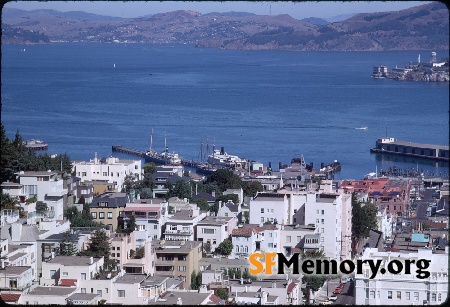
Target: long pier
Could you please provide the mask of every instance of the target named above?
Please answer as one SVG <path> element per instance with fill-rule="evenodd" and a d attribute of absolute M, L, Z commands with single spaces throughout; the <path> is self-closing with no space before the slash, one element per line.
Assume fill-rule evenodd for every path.
<path fill-rule="evenodd" d="M 152 162 L 156 164 L 163 165 L 169 164 L 164 158 L 152 157 L 148 156 L 145 151 L 134 149 L 124 147 L 118 144 L 116 145 L 112 145 L 112 151 L 140 157 L 145 159 L 145 162 Z M 199 174 L 204 174 L 206 175 L 212 173 L 215 169 L 207 165 L 196 162 L 197 161 L 181 159 L 181 164 L 195 169 Z"/>
<path fill-rule="evenodd" d="M 376 147 L 369 150 L 373 153 L 384 153 L 400 155 L 412 157 L 422 158 L 442 161 L 449 162 L 450 160 L 449 150 L 449 146 L 433 145 L 399 141 L 393 138 L 379 138 L 376 142 Z"/>

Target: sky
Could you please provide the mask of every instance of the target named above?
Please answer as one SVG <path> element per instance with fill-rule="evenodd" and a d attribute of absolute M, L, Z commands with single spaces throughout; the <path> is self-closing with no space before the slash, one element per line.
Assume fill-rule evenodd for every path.
<path fill-rule="evenodd" d="M 45 2 L 35 1 L 26 1 L 20 0 L 7 2 L 3 7 L 16 8 L 25 10 L 44 9 L 52 9 L 64 12 L 71 11 L 82 11 L 102 15 L 129 18 L 139 17 L 152 14 L 168 12 L 178 10 L 192 10 L 203 14 L 211 12 L 231 12 L 229 11 L 254 13 L 258 15 L 269 15 L 288 14 L 294 18 L 299 19 L 312 17 L 323 18 L 330 18 L 341 15 L 360 13 L 367 13 L 391 11 L 396 11 L 423 4 L 430 3 L 430 1 L 302 1 L 298 2 L 288 1 L 225 1 L 221 2 L 217 1 L 49 1 Z"/>

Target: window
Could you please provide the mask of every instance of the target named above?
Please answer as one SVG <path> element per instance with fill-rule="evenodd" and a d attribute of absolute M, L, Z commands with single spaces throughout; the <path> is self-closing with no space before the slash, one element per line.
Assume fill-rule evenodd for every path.
<path fill-rule="evenodd" d="M 178 258 L 179 261 L 186 261 L 187 259 L 186 255 L 179 255 Z"/>
<path fill-rule="evenodd" d="M 120 250 L 120 247 L 117 247 L 117 250 Z"/>
<path fill-rule="evenodd" d="M 104 216 L 105 218 L 104 212 L 99 212 L 99 219 L 104 219 Z"/>
<path fill-rule="evenodd" d="M 184 271 L 182 272 L 186 271 L 186 266 L 178 266 L 178 271 Z"/>
<path fill-rule="evenodd" d="M 372 290 L 370 292 L 370 297 L 371 299 L 375 299 L 375 292 L 376 291 Z"/>
<path fill-rule="evenodd" d="M 91 292 L 89 293 L 94 293 L 94 289 L 92 288 L 91 287 Z"/>
<path fill-rule="evenodd" d="M 321 219 L 321 224 L 324 224 L 324 219 Z"/>
<path fill-rule="evenodd" d="M 441 293 L 438 293 L 438 300 L 440 303 L 441 299 Z M 417 294 L 418 294 L 418 293 L 417 292 Z"/>
<path fill-rule="evenodd" d="M 228 213 L 225 213 L 225 217 L 228 217 Z"/>
<path fill-rule="evenodd" d="M 294 214 L 298 213 L 297 212 L 297 209 L 294 209 Z"/>
<path fill-rule="evenodd" d="M 154 226 L 154 229 L 158 229 L 158 225 L 156 223 Z"/>
<path fill-rule="evenodd" d="M 271 248 L 273 248 L 273 243 L 268 243 L 268 247 Z"/>
<path fill-rule="evenodd" d="M 316 214 L 319 214 L 319 210 L 316 210 Z"/>
<path fill-rule="evenodd" d="M 405 294 L 405 298 L 406 300 L 410 300 L 410 292 L 406 292 Z"/>
<path fill-rule="evenodd" d="M 261 213 L 264 213 L 264 208 L 261 208 Z"/>
<path fill-rule="evenodd" d="M 264 217 L 261 217 L 261 222 L 264 223 Z"/>
<path fill-rule="evenodd" d="M 414 301 L 418 301 L 419 299 L 419 293 L 418 292 L 414 292 Z"/>
<path fill-rule="evenodd" d="M 270 209 L 270 213 L 274 213 L 274 209 Z"/>
<path fill-rule="evenodd" d="M 324 215 L 324 210 L 321 210 L 321 214 Z"/>
<path fill-rule="evenodd" d="M 86 176 L 86 172 L 82 172 L 82 176 L 85 177 Z"/>
<path fill-rule="evenodd" d="M 431 296 L 431 301 L 434 302 L 436 301 L 436 293 L 432 293 Z"/>
<path fill-rule="evenodd" d="M 108 294 L 108 288 L 105 288 L 105 293 Z"/>
<path fill-rule="evenodd" d="M 392 299 L 392 291 L 388 291 L 388 299 Z"/>
<path fill-rule="evenodd" d="M 63 271 L 62 276 L 68 276 L 68 272 L 64 272 Z"/>
<path fill-rule="evenodd" d="M 229 226 L 225 225 L 225 231 L 228 231 L 228 227 Z"/>
<path fill-rule="evenodd" d="M 397 300 L 401 300 L 401 291 L 397 291 Z"/>
<path fill-rule="evenodd" d="M 270 211 L 269 208 L 266 209 L 267 213 L 271 212 Z"/>
<path fill-rule="evenodd" d="M 97 217 L 97 212 L 91 212 L 91 215 L 93 219 L 96 219 Z"/>
<path fill-rule="evenodd" d="M 100 296 L 102 296 L 102 290 L 97 290 L 97 294 Z"/>
<path fill-rule="evenodd" d="M 116 257 L 120 257 L 120 253 L 118 253 L 117 252 Z"/>
<path fill-rule="evenodd" d="M 115 253 L 110 254 L 113 256 L 111 257 L 115 257 Z"/>
<path fill-rule="evenodd" d="M 286 242 L 289 243 L 291 242 L 291 236 L 287 236 L 286 238 Z"/>
<path fill-rule="evenodd" d="M 201 233 L 206 234 L 213 234 L 215 233 L 215 229 L 203 228 L 203 232 Z"/>
<path fill-rule="evenodd" d="M 81 293 L 86 293 L 86 288 L 81 288 Z"/>
<path fill-rule="evenodd" d="M 297 236 L 297 243 L 301 241 L 301 236 Z"/>
<path fill-rule="evenodd" d="M 125 290 L 118 290 L 118 297 L 125 297 Z"/>
<path fill-rule="evenodd" d="M 269 234 L 269 237 L 273 237 L 273 233 L 271 231 Z"/>
<path fill-rule="evenodd" d="M 107 176 L 107 172 L 103 172 L 103 176 Z"/>
<path fill-rule="evenodd" d="M 321 233 L 324 233 L 324 228 L 321 228 Z"/>
<path fill-rule="evenodd" d="M 296 223 L 296 218 L 295 219 L 294 217 L 293 222 Z"/>
<path fill-rule="evenodd" d="M 112 212 L 108 212 L 107 214 L 107 218 L 110 219 L 114 218 L 113 217 L 113 216 Z"/>
<path fill-rule="evenodd" d="M 55 276 L 56 270 L 50 270 L 50 278 L 54 278 Z"/>
<path fill-rule="evenodd" d="M 320 220 L 319 222 L 319 219 L 316 219 L 316 224 L 319 224 Z"/>
<path fill-rule="evenodd" d="M 86 280 L 86 273 L 81 273 L 81 280 Z"/>
<path fill-rule="evenodd" d="M 324 237 L 321 237 L 321 238 L 320 242 L 324 242 Z"/>

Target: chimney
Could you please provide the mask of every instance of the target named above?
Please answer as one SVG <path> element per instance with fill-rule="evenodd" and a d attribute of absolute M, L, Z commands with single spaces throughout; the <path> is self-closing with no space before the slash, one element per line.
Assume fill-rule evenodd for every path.
<path fill-rule="evenodd" d="M 243 283 L 243 278 L 241 276 L 240 281 L 241 286 Z"/>
<path fill-rule="evenodd" d="M 90 264 L 93 264 L 93 257 L 90 257 Z"/>
<path fill-rule="evenodd" d="M 55 257 L 55 253 L 53 250 L 51 253 L 51 258 L 54 259 Z"/>
<path fill-rule="evenodd" d="M 182 305 L 182 301 L 180 297 L 177 298 L 177 303 L 176 304 L 178 305 Z"/>

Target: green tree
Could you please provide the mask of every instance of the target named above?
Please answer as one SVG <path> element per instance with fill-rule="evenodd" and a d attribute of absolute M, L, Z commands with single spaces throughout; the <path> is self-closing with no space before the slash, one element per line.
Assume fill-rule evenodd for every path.
<path fill-rule="evenodd" d="M 231 254 L 233 247 L 232 241 L 228 239 L 225 239 L 224 241 L 220 243 L 218 247 L 217 246 L 216 251 L 222 255 L 227 256 Z"/>
<path fill-rule="evenodd" d="M 92 235 L 88 244 L 88 248 L 86 250 L 79 253 L 81 255 L 92 256 L 96 257 L 100 257 L 104 256 L 105 260 L 109 259 L 111 247 L 109 240 L 109 238 L 106 233 L 107 232 L 102 229 L 96 229 Z"/>
<path fill-rule="evenodd" d="M 39 201 L 37 201 L 36 204 L 36 211 L 48 211 L 48 206 L 45 202 Z"/>
<path fill-rule="evenodd" d="M 243 182 L 242 188 L 245 196 L 255 197 L 257 193 L 257 192 L 261 192 L 265 190 L 264 189 L 262 185 L 259 181 L 245 181 L 247 182 Z"/>
<path fill-rule="evenodd" d="M 222 288 L 218 288 L 216 291 L 216 295 L 220 298 L 225 301 L 228 300 L 228 291 Z"/>
<path fill-rule="evenodd" d="M 192 290 L 197 290 L 198 288 L 196 279 L 197 275 L 195 269 L 193 272 L 192 270 L 191 277 L 191 284 L 190 286 Z"/>
<path fill-rule="evenodd" d="M 227 189 L 237 189 L 242 187 L 242 181 L 238 175 L 234 174 L 231 170 L 225 169 L 219 169 L 211 173 L 207 178 L 206 183 L 216 183 L 218 187 L 219 187 L 221 192 L 225 191 Z"/>
<path fill-rule="evenodd" d="M 186 198 L 190 198 L 191 192 L 191 187 L 189 182 L 186 182 L 182 180 L 178 180 L 172 188 L 173 189 L 170 189 L 168 194 L 170 194 L 169 198 L 174 196 L 179 198 L 181 199 Z"/>
<path fill-rule="evenodd" d="M 210 253 L 211 251 L 211 244 L 208 240 L 204 245 L 203 243 L 203 248 L 205 252 L 206 253 Z"/>
<path fill-rule="evenodd" d="M 200 210 L 205 211 L 209 211 L 210 207 L 206 199 L 202 198 L 201 198 L 194 200 L 194 203 L 196 203 Z"/>
<path fill-rule="evenodd" d="M 352 245 L 354 254 L 358 242 L 362 239 L 368 237 L 371 229 L 377 229 L 377 221 L 376 217 L 378 210 L 376 206 L 370 202 L 363 203 L 357 200 L 356 196 L 353 192 L 352 197 Z"/>
<path fill-rule="evenodd" d="M 144 173 L 145 174 L 147 175 L 148 174 L 150 175 L 156 173 L 157 169 L 157 167 L 155 163 L 151 162 L 149 163 L 145 163 L 143 167 Z"/>
<path fill-rule="evenodd" d="M 72 238 L 72 235 L 69 230 L 64 233 L 63 238 L 59 245 L 59 254 L 62 255 L 67 256 L 71 256 L 76 255 L 77 251 L 77 247 Z"/>
<path fill-rule="evenodd" d="M 326 279 L 326 277 L 322 275 L 305 275 L 302 280 L 302 282 L 308 284 L 306 285 L 310 286 L 313 291 L 318 291 L 318 290 L 324 283 Z"/>

